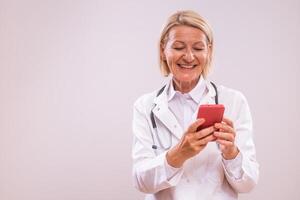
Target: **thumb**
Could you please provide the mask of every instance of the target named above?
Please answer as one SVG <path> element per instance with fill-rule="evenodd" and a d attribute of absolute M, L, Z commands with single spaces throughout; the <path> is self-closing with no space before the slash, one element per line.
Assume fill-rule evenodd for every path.
<path fill-rule="evenodd" d="M 205 121 L 205 119 L 203 118 L 199 118 L 201 119 L 198 119 L 189 126 L 187 130 L 188 134 L 190 132 L 196 132 L 198 127 L 204 123 Z"/>

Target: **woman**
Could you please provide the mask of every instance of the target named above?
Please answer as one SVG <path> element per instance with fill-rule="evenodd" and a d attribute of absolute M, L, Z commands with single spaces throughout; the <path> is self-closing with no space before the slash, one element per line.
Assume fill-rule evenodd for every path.
<path fill-rule="evenodd" d="M 255 154 L 255 148 L 252 137 L 252 121 L 250 111 L 246 99 L 240 92 L 221 86 L 214 87 L 212 83 L 206 79 L 211 64 L 214 44 L 211 28 L 203 18 L 193 11 L 179 11 L 170 17 L 162 32 L 159 45 L 161 70 L 165 76 L 170 76 L 170 82 L 160 89 L 149 94 L 144 95 L 137 100 L 134 105 L 133 127 L 134 137 L 132 156 L 133 156 L 133 177 L 136 188 L 146 194 L 146 199 L 160 199 L 164 200 L 173 199 L 203 200 L 214 199 L 237 199 L 238 193 L 249 192 L 258 182 L 258 165 Z M 222 123 L 217 123 L 207 128 L 198 130 L 199 126 L 204 123 L 205 119 L 196 119 L 199 106 L 203 104 L 215 104 L 217 94 L 219 103 L 225 105 L 225 111 Z"/>

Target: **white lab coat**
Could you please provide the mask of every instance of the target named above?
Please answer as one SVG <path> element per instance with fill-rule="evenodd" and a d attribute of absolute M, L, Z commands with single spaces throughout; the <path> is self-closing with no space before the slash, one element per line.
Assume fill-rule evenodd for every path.
<path fill-rule="evenodd" d="M 163 92 L 157 97 L 158 90 L 140 97 L 134 104 L 133 129 L 134 136 L 132 153 L 133 161 L 133 181 L 136 188 L 142 192 L 146 193 L 146 199 L 177 200 L 206 200 L 211 199 L 215 200 L 226 199 L 230 200 L 237 199 L 237 194 L 250 191 L 256 184 L 258 180 L 258 164 L 256 160 L 255 151 L 252 135 L 252 120 L 249 108 L 245 97 L 239 92 L 222 86 L 218 86 L 219 103 L 225 105 L 225 116 L 234 122 L 236 133 L 235 143 L 240 151 L 236 162 L 228 162 L 225 166 L 220 151 L 215 142 L 211 142 L 196 156 L 186 161 L 182 168 L 174 168 L 167 164 L 165 155 L 167 151 L 160 147 L 157 137 L 158 135 L 161 142 L 167 147 L 172 140 L 172 147 L 178 143 L 184 132 L 172 112 L 168 109 L 167 93 L 168 83 Z M 208 91 L 199 105 L 204 104 L 215 104 L 215 91 L 209 81 L 205 80 Z M 157 126 L 157 133 L 153 130 L 150 117 L 151 110 L 152 108 Z M 152 149 L 153 139 L 158 147 L 157 150 Z M 196 112 L 193 117 L 196 119 Z"/>

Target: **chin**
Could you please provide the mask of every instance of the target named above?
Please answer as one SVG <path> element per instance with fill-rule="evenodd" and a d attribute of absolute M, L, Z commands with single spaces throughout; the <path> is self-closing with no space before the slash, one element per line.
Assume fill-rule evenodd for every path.
<path fill-rule="evenodd" d="M 199 79 L 200 75 L 199 75 L 184 74 L 177 76 L 174 76 L 175 79 L 180 82 L 190 82 L 195 81 Z"/>

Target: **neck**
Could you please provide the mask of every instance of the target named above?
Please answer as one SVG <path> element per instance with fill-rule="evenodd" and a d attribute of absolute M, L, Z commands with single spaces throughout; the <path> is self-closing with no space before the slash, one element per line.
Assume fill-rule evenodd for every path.
<path fill-rule="evenodd" d="M 200 78 L 200 76 L 198 79 L 191 81 L 187 82 L 179 81 L 174 78 L 173 79 L 174 90 L 179 91 L 182 93 L 187 93 L 191 91 L 197 84 Z"/>

